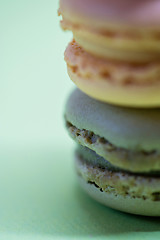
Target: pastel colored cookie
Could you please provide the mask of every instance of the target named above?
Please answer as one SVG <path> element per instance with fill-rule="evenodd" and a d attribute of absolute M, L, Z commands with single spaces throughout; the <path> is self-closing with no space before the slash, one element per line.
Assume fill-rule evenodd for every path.
<path fill-rule="evenodd" d="M 160 60 L 160 13 L 160 4 L 159 0 L 148 0 L 140 1 L 124 0 L 120 1 L 114 0 L 72 0 L 60 0 L 60 7 L 59 12 L 62 16 L 61 26 L 65 29 L 71 30 L 75 39 L 79 45 L 89 52 L 100 57 L 116 59 L 125 61 L 138 62 L 148 62 Z"/>
<path fill-rule="evenodd" d="M 99 156 L 93 152 L 90 157 L 92 161 L 89 163 L 88 153 L 85 159 L 86 149 L 81 149 L 82 154 L 77 151 L 75 156 L 76 170 L 78 175 L 78 179 L 80 184 L 85 191 L 92 197 L 96 200 L 103 204 L 115 209 L 134 214 L 144 215 L 151 216 L 160 216 L 160 180 L 157 176 L 151 175 L 146 176 L 142 174 L 140 175 L 128 173 L 111 167 L 103 166 L 98 164 Z M 95 162 L 97 159 L 97 164 L 92 164 L 93 158 Z"/>
<path fill-rule="evenodd" d="M 65 52 L 65 60 L 67 64 L 68 73 L 73 82 L 84 92 L 90 96 L 102 101 L 107 102 L 114 104 L 135 107 L 151 107 L 160 106 L 160 62 L 144 63 L 138 64 L 120 61 L 116 61 L 104 58 L 99 58 L 87 52 L 74 41 L 72 41 L 68 46 Z"/>
<path fill-rule="evenodd" d="M 65 114 L 66 126 L 71 137 L 77 142 L 76 159 L 76 167 L 80 182 L 83 188 L 93 197 L 97 200 L 106 205 L 120 210 L 136 214 L 152 216 L 160 216 L 160 109 L 134 109 L 118 107 L 101 102 L 91 98 L 83 93 L 79 90 L 75 90 L 69 98 L 66 105 Z"/>

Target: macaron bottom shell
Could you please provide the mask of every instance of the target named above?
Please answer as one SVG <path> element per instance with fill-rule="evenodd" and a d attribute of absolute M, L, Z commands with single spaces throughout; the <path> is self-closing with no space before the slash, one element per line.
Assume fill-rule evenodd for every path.
<path fill-rule="evenodd" d="M 95 81 L 92 79 L 79 76 L 74 72 L 72 68 L 68 67 L 68 73 L 70 77 L 71 80 L 75 83 L 78 88 L 89 96 L 101 101 L 109 103 L 116 105 L 129 107 L 146 108 L 152 108 L 159 107 L 160 105 L 160 83 L 155 84 L 153 85 L 135 86 L 129 85 L 123 86 L 119 85 L 119 86 L 107 81 Z"/>
<path fill-rule="evenodd" d="M 160 202 L 152 202 L 151 200 L 135 199 L 132 198 L 128 196 L 128 197 L 114 195 L 113 193 L 102 192 L 96 187 L 92 184 L 87 183 L 84 179 L 78 176 L 78 180 L 80 185 L 85 192 L 91 197 L 98 202 L 108 207 L 124 212 L 132 214 L 140 215 L 145 216 L 159 217 L 160 215 Z"/>
<path fill-rule="evenodd" d="M 75 158 L 76 165 L 76 169 L 78 176 L 78 180 L 81 186 L 85 191 L 88 194 L 97 201 L 107 206 L 124 212 L 141 215 L 148 216 L 160 216 L 160 192 L 157 191 L 158 185 L 159 187 L 160 178 L 149 178 L 145 176 L 134 176 L 120 172 L 118 173 L 113 172 L 106 169 L 101 169 L 97 167 L 90 165 L 86 164 L 85 159 L 81 159 L 76 153 Z"/>

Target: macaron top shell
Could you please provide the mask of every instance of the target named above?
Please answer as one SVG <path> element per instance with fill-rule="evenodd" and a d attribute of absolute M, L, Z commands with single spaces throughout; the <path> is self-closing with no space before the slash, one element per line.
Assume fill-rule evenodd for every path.
<path fill-rule="evenodd" d="M 107 22 L 116 23 L 124 25 L 127 25 L 135 27 L 159 27 L 160 23 L 160 0 L 145 0 L 141 1 L 137 0 L 120 0 L 122 1 L 113 0 L 60 0 L 60 10 L 63 14 L 69 18 L 77 19 L 77 23 L 84 20 L 85 23 L 86 19 L 91 19 L 99 25 L 99 23 L 104 24 L 107 20 Z"/>
<path fill-rule="evenodd" d="M 93 132 L 101 137 L 103 137 L 112 144 L 113 144 L 117 147 L 121 147 L 126 149 L 138 151 L 145 151 L 149 152 L 153 151 L 160 150 L 160 109 L 138 109 L 132 108 L 118 107 L 101 102 L 89 97 L 80 91 L 81 90 L 76 89 L 71 95 L 68 100 L 66 105 L 65 114 L 66 120 L 73 124 L 76 127 L 80 129 L 85 129 Z"/>

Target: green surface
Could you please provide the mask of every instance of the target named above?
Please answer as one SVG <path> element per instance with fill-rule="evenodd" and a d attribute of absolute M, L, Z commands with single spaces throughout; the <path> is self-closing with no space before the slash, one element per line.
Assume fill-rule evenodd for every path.
<path fill-rule="evenodd" d="M 13 236 L 17 239 L 41 239 L 86 239 L 102 239 L 106 237 L 109 239 L 138 239 L 143 236 L 146 239 L 151 239 L 151 236 L 157 236 L 160 229 L 160 222 L 159 218 L 142 217 L 121 213 L 103 206 L 97 203 L 89 197 L 77 186 L 75 174 L 73 172 L 73 166 L 71 149 L 64 148 L 63 152 L 59 149 L 55 149 L 51 150 L 46 148 L 45 150 L 40 150 L 36 152 L 29 149 L 21 151 L 12 150 L 7 154 L 5 153 L 0 166 L 0 193 L 1 191 L 0 208 L 1 215 L 0 222 L 0 236 Z M 12 158 L 13 154 L 17 157 Z M 8 172 L 8 177 L 5 173 Z"/>
<path fill-rule="evenodd" d="M 1 25 L 0 51 L 1 55 L 0 88 L 0 199 L 0 240 L 33 240 L 70 239 L 156 239 L 160 236 L 160 219 L 144 218 L 120 213 L 102 206 L 91 199 L 80 190 L 77 185 L 72 158 L 72 149 L 73 145 L 63 126 L 63 108 L 67 94 L 73 86 L 67 75 L 63 57 L 64 48 L 72 35 L 60 31 L 56 13 L 57 1 L 13 0 L 0 1 L 0 21 Z"/>

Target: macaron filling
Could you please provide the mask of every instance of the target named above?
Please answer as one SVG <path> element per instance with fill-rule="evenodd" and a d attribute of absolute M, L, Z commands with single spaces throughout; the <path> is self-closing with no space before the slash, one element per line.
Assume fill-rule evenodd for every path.
<path fill-rule="evenodd" d="M 71 30 L 76 41 L 79 45 L 83 47 L 86 51 L 91 53 L 99 57 L 114 59 L 127 62 L 135 62 L 139 63 L 144 62 L 149 62 L 157 60 L 160 60 L 160 55 L 159 38 L 154 36 L 160 34 L 154 34 L 148 38 L 148 34 L 130 32 L 122 32 L 117 29 L 115 31 L 108 29 L 104 31 L 100 32 L 93 29 L 88 29 L 84 26 L 79 27 L 77 24 L 73 24 L 63 20 L 61 23 L 61 27 L 65 30 Z"/>
<path fill-rule="evenodd" d="M 99 155 L 116 167 L 123 169 L 127 171 L 135 173 L 142 172 L 147 174 L 150 172 L 159 172 L 160 168 L 160 153 L 157 151 L 148 152 L 142 151 L 135 151 L 117 147 L 109 142 L 108 140 L 93 133 L 93 132 L 83 129 L 79 129 L 73 125 L 72 124 L 72 123 L 66 120 L 66 126 L 69 133 L 71 137 L 72 138 L 79 144 L 88 148 L 94 151 Z"/>

